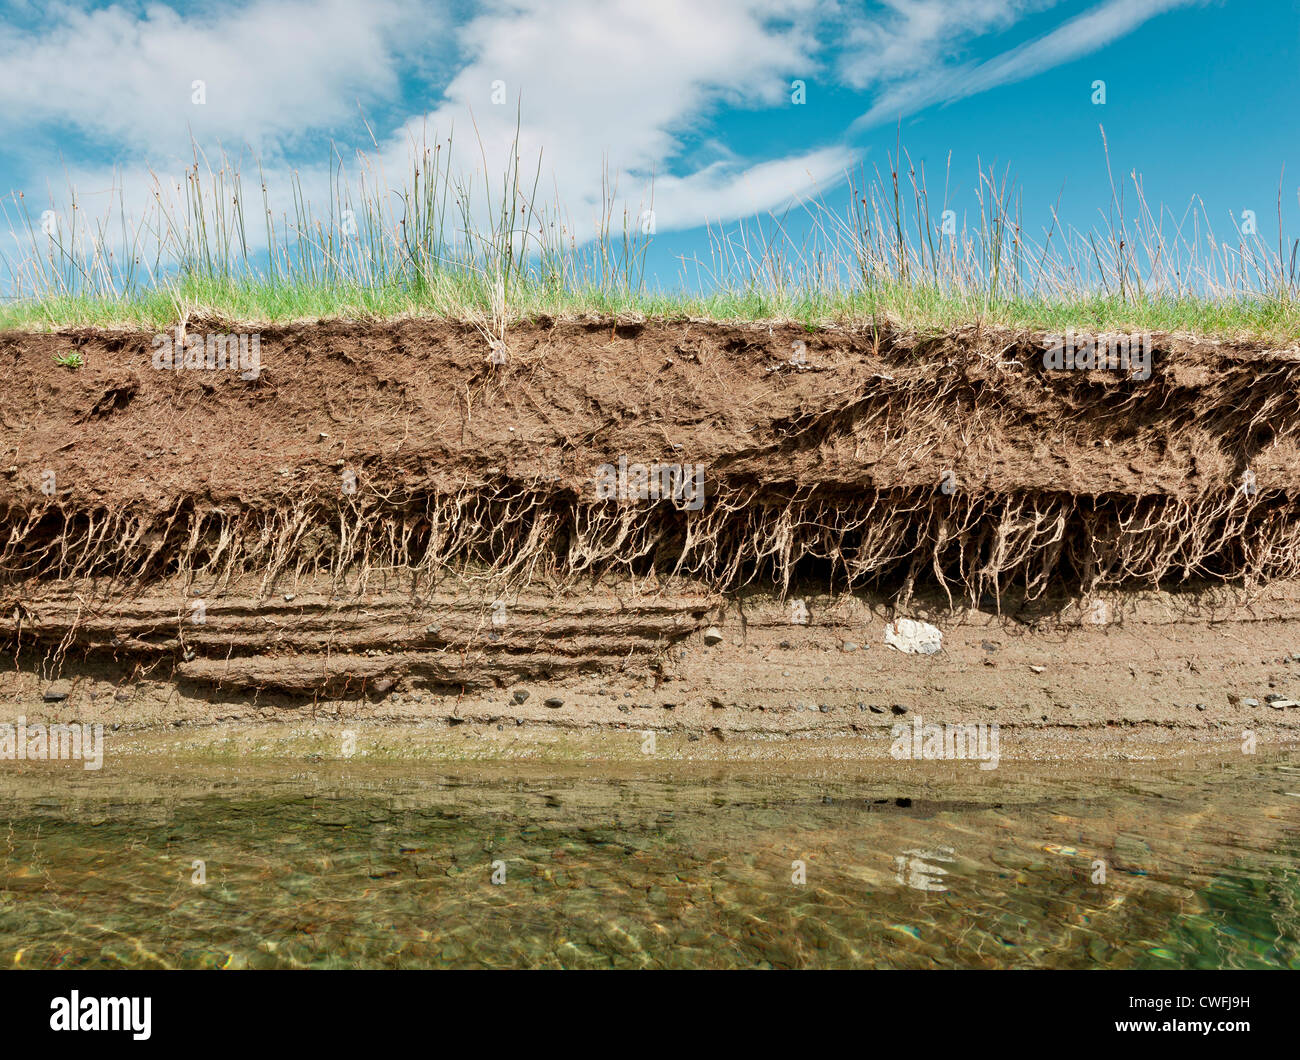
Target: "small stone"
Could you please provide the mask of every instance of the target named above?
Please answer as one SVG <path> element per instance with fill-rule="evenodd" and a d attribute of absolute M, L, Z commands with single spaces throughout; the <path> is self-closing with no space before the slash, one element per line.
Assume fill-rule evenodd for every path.
<path fill-rule="evenodd" d="M 1032 665 L 1028 668 L 1034 673 L 1037 674 L 1041 674 L 1045 672 L 1045 667 L 1037 665 Z"/>
<path fill-rule="evenodd" d="M 1275 699 L 1270 701 L 1269 705 L 1275 709 L 1282 709 L 1300 706 L 1300 702 L 1288 699 Z"/>
<path fill-rule="evenodd" d="M 907 712 L 907 708 L 901 705 L 895 704 L 890 707 L 893 714 L 898 715 L 902 715 Z"/>
<path fill-rule="evenodd" d="M 1265 702 L 1271 704 L 1277 701 L 1286 699 L 1288 697 L 1275 693 L 1270 693 L 1265 696 Z"/>
<path fill-rule="evenodd" d="M 1246 698 L 1242 700 L 1242 705 L 1247 707 L 1256 708 L 1260 705 L 1258 700 L 1251 698 Z"/>
<path fill-rule="evenodd" d="M 69 682 L 65 681 L 57 681 L 49 686 L 42 695 L 45 702 L 61 702 L 67 699 L 71 690 L 71 686 Z"/>
<path fill-rule="evenodd" d="M 563 699 L 558 697 L 547 697 L 544 702 L 546 707 L 553 708 L 561 708 L 564 704 Z"/>
<path fill-rule="evenodd" d="M 940 652 L 942 643 L 942 632 L 931 623 L 902 618 L 886 624 L 884 635 L 884 643 L 902 652 L 928 655 Z"/>
<path fill-rule="evenodd" d="M 513 693 L 512 698 L 513 703 L 517 705 L 522 704 L 529 698 L 530 693 L 525 690 L 518 690 Z"/>
<path fill-rule="evenodd" d="M 706 645 L 713 645 L 723 641 L 723 633 L 715 626 L 710 626 L 704 631 L 703 638 Z"/>
<path fill-rule="evenodd" d="M 295 598 L 295 593 L 283 593 L 283 599 L 287 602 L 292 602 Z"/>
<path fill-rule="evenodd" d="M 841 650 L 846 653 L 855 652 L 859 647 L 856 643 L 849 641 L 844 641 L 841 646 Z"/>

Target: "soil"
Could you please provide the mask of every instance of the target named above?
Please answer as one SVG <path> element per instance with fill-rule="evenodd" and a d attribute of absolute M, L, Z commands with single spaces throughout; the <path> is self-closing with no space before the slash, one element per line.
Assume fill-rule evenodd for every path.
<path fill-rule="evenodd" d="M 897 721 L 996 721 L 1026 757 L 1173 754 L 1195 747 L 1295 741 L 1300 707 L 1273 706 L 1300 695 L 1299 351 L 1156 334 L 1150 380 L 1112 370 L 1046 371 L 1043 335 L 972 329 L 930 336 L 890 327 L 837 329 L 595 319 L 534 321 L 509 328 L 503 365 L 474 325 L 421 320 L 264 326 L 188 320 L 188 334 L 260 332 L 260 372 L 155 369 L 153 334 L 96 330 L 0 335 L 0 637 L 13 665 L 0 678 L 0 714 L 104 722 L 124 733 L 192 732 L 215 744 L 265 724 L 415 728 L 500 753 L 563 736 L 584 752 L 654 730 L 689 755 L 883 755 Z M 703 465 L 703 504 L 601 497 L 597 469 L 626 463 Z M 940 653 L 908 656 L 883 644 L 885 624 L 900 615 L 930 621 L 944 632 Z M 76 351 L 81 369 L 54 363 Z"/>

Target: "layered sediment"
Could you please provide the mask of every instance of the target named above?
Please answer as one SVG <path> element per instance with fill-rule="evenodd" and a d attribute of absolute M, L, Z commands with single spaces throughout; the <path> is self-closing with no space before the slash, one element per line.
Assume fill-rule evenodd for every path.
<path fill-rule="evenodd" d="M 0 636 L 14 661 L 0 694 L 30 717 L 73 710 L 122 727 L 315 718 L 543 731 L 648 729 L 703 742 L 816 736 L 874 747 L 905 712 L 939 722 L 980 717 L 1086 748 L 1072 733 L 1104 734 L 1112 751 L 1131 733 L 1235 741 L 1245 727 L 1285 740 L 1300 721 L 1289 704 L 1300 647 L 1300 521 L 1297 517 L 1300 350 L 1151 335 L 1149 373 L 1110 367 L 1053 370 L 1048 335 L 974 329 L 924 336 L 894 327 L 836 328 L 592 319 L 516 323 L 497 352 L 474 325 L 421 321 L 256 326 L 188 320 L 183 335 L 257 333 L 258 366 L 158 366 L 153 334 L 96 330 L 0 335 Z M 884 624 L 902 615 L 927 620 L 944 632 L 942 652 L 908 656 L 883 644 Z M 67 699 L 44 700 L 53 681 L 67 682 Z"/>

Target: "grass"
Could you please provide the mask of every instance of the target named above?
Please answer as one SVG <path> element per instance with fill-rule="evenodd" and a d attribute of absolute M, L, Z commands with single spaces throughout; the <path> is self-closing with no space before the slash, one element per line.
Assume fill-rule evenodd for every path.
<path fill-rule="evenodd" d="M 1235 226 L 1231 242 L 1217 240 L 1203 205 L 1196 201 L 1180 214 L 1148 205 L 1139 175 L 1113 192 L 1100 226 L 1088 231 L 1066 229 L 1051 210 L 1038 240 L 1029 238 L 1009 173 L 978 172 L 978 215 L 957 221 L 945 190 L 935 225 L 926 175 L 899 146 L 884 172 L 849 174 L 846 204 L 814 198 L 778 214 L 708 229 L 708 257 L 679 260 L 679 283 L 667 290 L 646 282 L 647 204 L 617 212 L 617 183 L 606 174 L 599 213 L 584 240 L 558 204 L 538 201 L 541 159 L 530 180 L 516 152 L 500 180 L 458 166 L 450 139 L 414 147 L 410 171 L 395 189 L 366 155 L 357 153 L 358 177 L 348 186 L 336 157 L 326 211 L 315 212 L 296 175 L 291 180 L 293 210 L 275 214 L 262 176 L 259 238 L 250 238 L 242 171 L 225 156 L 212 166 L 198 149 L 182 183 L 154 178 L 151 208 L 128 217 L 122 189 L 105 213 L 93 218 L 70 190 L 67 228 L 36 219 L 21 193 L 0 201 L 13 252 L 2 258 L 13 297 L 0 304 L 0 329 L 45 330 L 69 325 L 157 330 L 197 314 L 247 322 L 283 322 L 337 317 L 379 319 L 416 315 L 473 321 L 491 342 L 521 319 L 591 313 L 745 321 L 797 321 L 809 327 L 888 320 L 926 331 L 976 323 L 1042 330 L 1165 330 L 1290 342 L 1300 339 L 1299 241 L 1283 241 L 1283 200 L 1278 188 L 1276 246 Z"/>
<path fill-rule="evenodd" d="M 1300 339 L 1300 302 L 1248 297 L 1232 301 L 1160 295 L 1125 300 L 1099 293 L 1056 299 L 1026 297 L 979 303 L 942 292 L 900 285 L 866 292 L 840 291 L 808 295 L 801 292 L 723 291 L 702 295 L 610 292 L 594 288 L 557 292 L 519 287 L 512 290 L 511 313 L 505 323 L 591 313 L 723 321 L 795 321 L 810 327 L 892 320 L 926 332 L 975 323 L 1061 333 L 1069 326 L 1079 330 L 1179 331 L 1202 335 L 1255 337 L 1285 342 Z M 384 288 L 276 283 L 256 279 L 215 281 L 190 278 L 158 289 L 120 297 L 74 294 L 0 304 L 0 330 L 39 331 L 71 326 L 163 330 L 184 317 L 215 315 L 224 319 L 269 323 L 337 318 L 382 320 L 410 316 L 474 320 L 474 303 L 396 285 Z"/>

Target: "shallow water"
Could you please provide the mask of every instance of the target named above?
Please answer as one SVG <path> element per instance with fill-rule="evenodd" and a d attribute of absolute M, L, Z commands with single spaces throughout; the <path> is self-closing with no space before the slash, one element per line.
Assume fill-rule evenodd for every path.
<path fill-rule="evenodd" d="M 1095 767 L 1091 774 L 1011 763 L 986 774 L 952 763 L 918 763 L 869 775 L 860 764 L 760 772 L 751 767 L 683 767 L 673 777 L 598 767 L 295 766 L 234 768 L 203 762 L 132 760 L 95 774 L 71 764 L 2 763 L 0 789 L 0 967 L 951 967 L 1300 967 L 1300 757 L 1145 767 Z"/>

